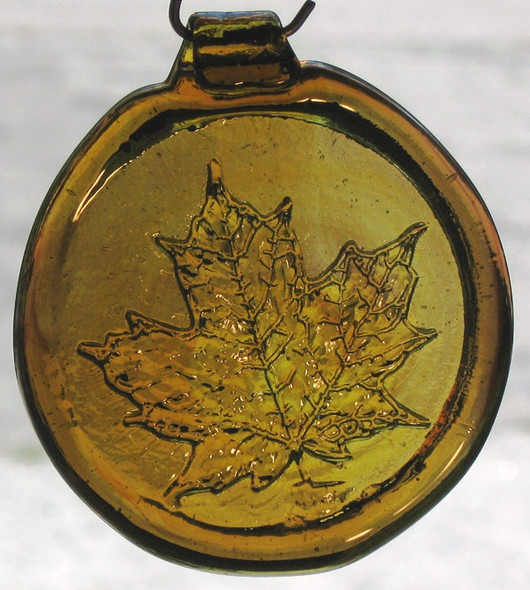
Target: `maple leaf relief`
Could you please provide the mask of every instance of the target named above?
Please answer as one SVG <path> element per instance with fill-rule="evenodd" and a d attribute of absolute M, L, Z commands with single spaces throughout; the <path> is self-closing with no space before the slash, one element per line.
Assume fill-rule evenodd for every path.
<path fill-rule="evenodd" d="M 224 186 L 218 161 L 209 163 L 206 198 L 185 239 L 157 236 L 156 242 L 173 263 L 177 282 L 189 312 L 189 327 L 176 327 L 129 310 L 126 316 L 128 330 L 108 333 L 103 344 L 81 342 L 77 351 L 101 367 L 108 387 L 129 399 L 135 407 L 124 417 L 124 425 L 141 427 L 164 439 L 191 446 L 187 467 L 172 480 L 165 492 L 177 505 L 185 494 L 202 491 L 219 492 L 247 477 L 254 492 L 266 488 L 305 453 L 331 463 L 352 460 L 349 444 L 394 427 L 428 427 L 429 421 L 397 401 L 385 388 L 385 378 L 399 369 L 411 354 L 436 336 L 436 331 L 412 326 L 407 317 L 417 278 L 411 264 L 417 242 L 427 225 L 416 223 L 393 241 L 373 251 L 363 251 L 352 241 L 345 244 L 332 264 L 316 279 L 305 275 L 300 246 L 291 224 L 292 202 L 287 198 L 268 215 L 233 197 Z"/>

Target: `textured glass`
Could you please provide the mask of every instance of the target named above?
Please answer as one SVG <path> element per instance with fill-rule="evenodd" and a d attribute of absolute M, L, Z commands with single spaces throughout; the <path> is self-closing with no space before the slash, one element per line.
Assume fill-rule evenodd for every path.
<path fill-rule="evenodd" d="M 260 70 L 245 70 L 248 84 L 219 89 L 224 62 L 216 66 L 216 88 L 201 87 L 188 67 L 192 43 L 187 43 L 168 83 L 134 94 L 108 114 L 76 152 L 50 192 L 33 231 L 22 274 L 17 314 L 19 373 L 31 413 L 48 451 L 79 493 L 106 518 L 136 542 L 171 559 L 204 567 L 244 571 L 318 569 L 354 559 L 383 543 L 420 516 L 456 482 L 478 452 L 498 407 L 507 370 L 511 332 L 509 291 L 506 268 L 497 235 L 482 202 L 457 165 L 425 131 L 388 100 L 358 80 L 317 64 L 303 64 L 288 82 L 275 80 L 276 87 L 258 90 L 253 85 Z"/>

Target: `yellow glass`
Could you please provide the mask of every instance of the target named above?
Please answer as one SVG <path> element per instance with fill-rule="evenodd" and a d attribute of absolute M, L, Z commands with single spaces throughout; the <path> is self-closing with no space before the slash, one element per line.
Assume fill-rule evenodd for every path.
<path fill-rule="evenodd" d="M 95 510 L 136 543 L 175 561 L 204 568 L 248 572 L 317 570 L 352 561 L 385 542 L 422 515 L 456 483 L 478 453 L 497 411 L 508 369 L 511 343 L 511 306 L 507 270 L 495 228 L 481 200 L 461 169 L 427 131 L 395 104 L 362 81 L 322 64 L 297 62 L 274 14 L 193 15 L 191 40 L 186 40 L 168 82 L 130 95 L 103 118 L 74 153 L 47 196 L 32 233 L 22 269 L 16 315 L 16 352 L 18 373 L 34 423 L 50 455 L 72 486 Z M 263 47 L 246 41 L 250 34 L 264 40 Z"/>

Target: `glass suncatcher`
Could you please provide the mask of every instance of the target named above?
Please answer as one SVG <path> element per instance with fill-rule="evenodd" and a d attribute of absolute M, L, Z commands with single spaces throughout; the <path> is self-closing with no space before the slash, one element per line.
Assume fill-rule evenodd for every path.
<path fill-rule="evenodd" d="M 183 27 L 179 17 L 180 1 L 172 2 L 170 20 L 185 40 L 167 81 L 129 95 L 102 118 L 73 154 L 49 191 L 31 233 L 20 278 L 15 325 L 16 368 L 30 413 L 45 448 L 69 484 L 94 510 L 135 543 L 169 560 L 206 569 L 245 572 L 313 571 L 351 562 L 395 536 L 433 506 L 458 481 L 479 452 L 498 409 L 508 370 L 512 330 L 509 281 L 501 245 L 485 206 L 463 171 L 433 137 L 401 107 L 362 80 L 324 64 L 298 61 L 287 40 L 313 9 L 308 1 L 288 28 L 272 12 L 198 13 Z"/>

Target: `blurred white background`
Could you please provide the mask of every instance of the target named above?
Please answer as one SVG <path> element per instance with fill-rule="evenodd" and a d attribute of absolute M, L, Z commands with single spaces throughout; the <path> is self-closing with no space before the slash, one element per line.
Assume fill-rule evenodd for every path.
<path fill-rule="evenodd" d="M 65 0 L 0 0 L 0 319 L 1 323 L 0 396 L 0 586 L 22 590 L 141 588 L 245 589 L 250 582 L 256 590 L 275 588 L 391 590 L 398 589 L 527 590 L 530 583 L 530 524 L 529 493 L 530 400 L 527 386 L 530 368 L 530 315 L 527 301 L 530 285 L 530 203 L 526 192 L 530 170 L 530 9 L 529 0 L 357 0 L 353 1 L 321 0 L 307 23 L 291 40 L 299 58 L 330 62 L 364 78 L 402 104 L 441 140 L 474 181 L 494 217 L 505 248 L 513 280 L 516 321 L 515 352 L 510 380 L 499 416 L 483 452 L 460 484 L 420 522 L 372 555 L 339 571 L 303 577 L 249 579 L 208 574 L 172 565 L 141 551 L 107 526 L 71 492 L 45 456 L 26 416 L 14 375 L 11 347 L 11 321 L 18 271 L 28 233 L 44 195 L 67 157 L 90 128 L 112 105 L 131 90 L 165 79 L 181 42 L 167 22 L 168 0 L 90 0 L 82 3 Z M 183 7 L 183 19 L 198 10 L 273 9 L 288 23 L 303 0 L 186 0 Z"/>

